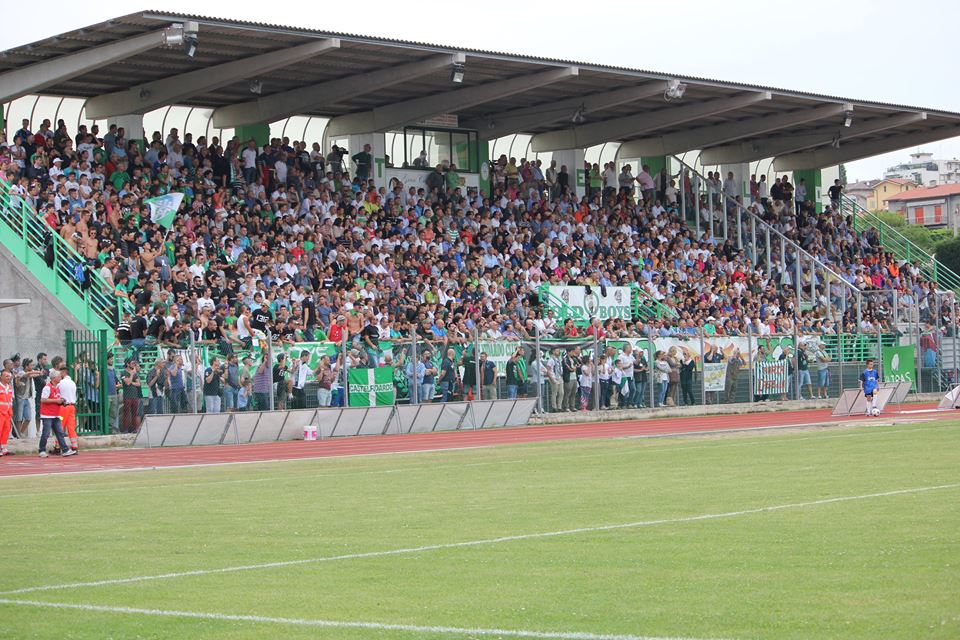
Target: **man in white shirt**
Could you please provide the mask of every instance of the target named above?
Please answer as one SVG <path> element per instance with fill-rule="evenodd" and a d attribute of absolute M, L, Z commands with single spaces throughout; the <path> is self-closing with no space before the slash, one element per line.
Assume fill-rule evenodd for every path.
<path fill-rule="evenodd" d="M 305 390 L 308 376 L 311 371 L 309 364 L 310 354 L 308 350 L 302 350 L 299 358 L 296 364 L 296 368 L 293 373 L 293 409 L 300 409 L 306 408 L 306 401 Z"/>
<path fill-rule="evenodd" d="M 243 163 L 243 173 L 245 181 L 248 185 L 256 181 L 256 167 L 257 153 L 256 142 L 252 139 L 248 141 L 247 146 L 243 151 L 241 155 Z"/>
<path fill-rule="evenodd" d="M 77 388 L 75 383 L 71 378 L 68 370 L 64 367 L 58 387 L 63 403 L 61 410 L 61 419 L 62 425 L 68 436 L 70 443 L 71 450 L 75 452 L 78 450 L 77 422 L 76 418 Z"/>

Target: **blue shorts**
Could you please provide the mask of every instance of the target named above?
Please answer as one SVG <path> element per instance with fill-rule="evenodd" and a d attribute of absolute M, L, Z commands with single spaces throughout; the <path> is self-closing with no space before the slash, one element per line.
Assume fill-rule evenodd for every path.
<path fill-rule="evenodd" d="M 865 397 L 871 397 L 876 394 L 877 389 L 876 387 L 864 387 L 863 392 Z"/>
<path fill-rule="evenodd" d="M 32 419 L 32 399 L 28 398 L 15 398 L 14 419 L 15 422 L 28 421 Z"/>

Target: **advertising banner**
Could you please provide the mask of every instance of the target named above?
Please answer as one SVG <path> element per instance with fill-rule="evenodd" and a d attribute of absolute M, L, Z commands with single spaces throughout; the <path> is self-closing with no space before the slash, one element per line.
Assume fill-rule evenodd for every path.
<path fill-rule="evenodd" d="M 915 347 L 911 345 L 904 346 L 886 346 L 882 348 L 882 356 L 883 360 L 881 374 L 885 382 L 911 382 L 911 390 L 916 392 L 916 370 Z"/>

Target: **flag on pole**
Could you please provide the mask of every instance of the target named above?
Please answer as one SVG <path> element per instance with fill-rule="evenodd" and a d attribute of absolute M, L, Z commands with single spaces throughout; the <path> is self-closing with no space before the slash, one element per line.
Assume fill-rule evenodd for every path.
<path fill-rule="evenodd" d="M 377 368 L 353 369 L 348 370 L 349 396 L 349 406 L 367 407 L 372 406 L 388 406 L 394 404 L 395 396 L 393 381 L 393 369 L 389 367 L 379 367 Z"/>
<path fill-rule="evenodd" d="M 145 203 L 149 205 L 150 209 L 150 219 L 152 223 L 158 224 L 169 229 L 172 225 L 177 211 L 185 195 L 180 192 L 172 192 L 165 195 L 146 200 Z"/>

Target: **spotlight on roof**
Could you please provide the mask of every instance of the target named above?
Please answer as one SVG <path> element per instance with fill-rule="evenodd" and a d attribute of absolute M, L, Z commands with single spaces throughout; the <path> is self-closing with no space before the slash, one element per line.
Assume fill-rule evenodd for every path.
<path fill-rule="evenodd" d="M 853 117 L 853 111 L 845 111 L 844 116 L 844 127 L 848 128 L 852 125 Z"/>
<path fill-rule="evenodd" d="M 459 84 L 463 82 L 465 73 L 465 65 L 460 63 L 456 63 L 452 65 L 451 76 L 451 82 Z"/>
<path fill-rule="evenodd" d="M 249 89 L 251 93 L 259 95 L 262 91 L 263 86 L 261 80 L 251 80 L 249 84 Z"/>
<path fill-rule="evenodd" d="M 198 45 L 198 40 L 199 24 L 195 21 L 185 21 L 182 25 L 186 47 L 185 52 L 188 57 L 194 57 L 197 51 Z"/>
<path fill-rule="evenodd" d="M 667 100 L 681 99 L 686 91 L 687 85 L 676 79 L 668 80 L 668 86 L 664 94 L 664 98 Z"/>
<path fill-rule="evenodd" d="M 584 107 L 582 104 L 574 113 L 571 119 L 572 123 L 576 125 L 583 124 L 586 120 L 584 113 Z"/>
<path fill-rule="evenodd" d="M 163 45 L 170 47 L 175 47 L 182 46 L 184 42 L 184 34 L 181 26 L 175 25 L 165 29 L 163 37 Z"/>

